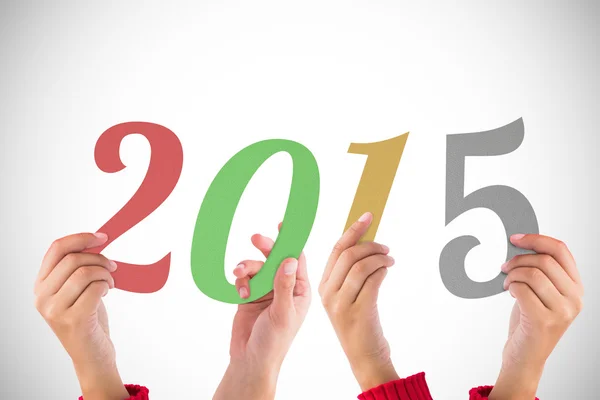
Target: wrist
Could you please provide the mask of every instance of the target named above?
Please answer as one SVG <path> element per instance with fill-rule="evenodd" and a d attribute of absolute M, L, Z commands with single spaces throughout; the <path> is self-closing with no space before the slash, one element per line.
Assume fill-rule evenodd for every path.
<path fill-rule="evenodd" d="M 356 362 L 352 364 L 352 369 L 362 391 L 365 392 L 386 383 L 400 379 L 391 360 L 389 359 L 382 362 Z"/>
<path fill-rule="evenodd" d="M 74 364 L 75 369 L 84 399 L 87 400 L 124 400 L 129 398 L 130 396 L 122 381 L 116 365 L 108 366 Z"/>
<path fill-rule="evenodd" d="M 543 366 L 514 366 L 508 368 L 504 367 L 502 368 L 497 381 L 489 397 L 490 400 L 532 400 L 536 398 L 536 394 L 543 371 Z"/>

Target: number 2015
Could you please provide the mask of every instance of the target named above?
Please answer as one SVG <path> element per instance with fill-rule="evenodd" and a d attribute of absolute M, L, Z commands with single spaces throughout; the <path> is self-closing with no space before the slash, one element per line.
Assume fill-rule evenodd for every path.
<path fill-rule="evenodd" d="M 313 154 L 301 144 L 290 140 L 272 139 L 254 143 L 234 155 L 222 168 L 212 182 L 200 207 L 192 240 L 191 257 L 192 275 L 197 286 L 204 294 L 218 301 L 235 304 L 254 301 L 272 290 L 276 269 L 285 258 L 299 256 L 310 234 L 316 214 L 320 188 L 319 170 Z M 234 286 L 227 281 L 224 270 L 225 251 L 235 211 L 246 187 L 260 166 L 273 155 L 280 152 L 287 152 L 293 160 L 292 182 L 282 227 L 274 246 L 262 269 L 250 282 L 252 296 L 247 299 L 240 299 Z M 485 187 L 467 195 L 464 191 L 465 161 L 467 156 L 498 156 L 508 154 L 519 148 L 524 138 L 524 120 L 519 119 L 507 125 L 486 132 L 447 135 L 446 200 L 446 226 L 465 212 L 478 208 L 486 208 L 496 213 L 503 223 L 507 240 L 507 260 L 524 251 L 511 245 L 508 239 L 514 233 L 539 233 L 538 222 L 532 206 L 524 195 L 512 187 L 496 185 Z M 160 125 L 146 122 L 128 122 L 112 126 L 99 137 L 95 149 L 96 164 L 104 172 L 115 173 L 125 169 L 118 152 L 122 141 L 129 134 L 142 134 L 151 145 L 151 158 L 145 178 L 134 196 L 108 221 L 98 230 L 109 235 L 109 242 L 93 251 L 99 253 L 159 207 L 170 195 L 178 182 L 183 165 L 183 151 L 180 141 L 172 131 Z M 371 211 L 375 218 L 363 240 L 374 240 L 409 134 L 407 133 L 388 140 L 372 143 L 351 143 L 348 152 L 368 156 L 346 224 L 346 230 L 363 212 Z M 441 278 L 446 288 L 455 296 L 472 299 L 493 296 L 503 291 L 503 272 L 488 282 L 475 282 L 465 272 L 465 259 L 470 250 L 481 243 L 474 236 L 461 236 L 450 241 L 441 252 L 439 265 Z M 151 293 L 160 290 L 168 279 L 171 261 L 170 253 L 151 265 L 141 265 L 118 262 L 119 268 L 114 274 L 116 288 L 130 292 Z"/>

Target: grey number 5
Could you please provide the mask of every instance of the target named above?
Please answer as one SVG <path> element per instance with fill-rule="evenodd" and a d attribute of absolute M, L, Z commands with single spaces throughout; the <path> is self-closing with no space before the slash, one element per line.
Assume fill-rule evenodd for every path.
<path fill-rule="evenodd" d="M 513 246 L 509 241 L 510 235 L 518 233 L 539 233 L 538 221 L 530 203 L 524 195 L 512 187 L 498 185 L 482 188 L 466 196 L 464 192 L 465 160 L 467 156 L 496 156 L 508 154 L 519 148 L 524 138 L 524 125 L 522 118 L 500 128 L 484 132 L 447 135 L 446 210 L 446 225 L 465 212 L 477 208 L 487 208 L 496 213 L 502 221 L 506 232 L 508 248 L 506 260 L 526 252 Z M 443 249 L 440 258 L 440 272 L 443 283 L 450 292 L 459 297 L 471 299 L 493 296 L 504 291 L 503 282 L 506 275 L 500 271 L 498 276 L 488 282 L 477 282 L 470 279 L 465 272 L 465 258 L 469 251 L 480 244 L 479 240 L 472 236 L 461 236 L 450 241 Z"/>

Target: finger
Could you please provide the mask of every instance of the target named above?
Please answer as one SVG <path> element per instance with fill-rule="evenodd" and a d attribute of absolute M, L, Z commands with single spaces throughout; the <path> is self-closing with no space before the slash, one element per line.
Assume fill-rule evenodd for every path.
<path fill-rule="evenodd" d="M 297 280 L 309 282 L 309 280 L 307 268 L 307 262 L 306 257 L 304 252 L 302 252 L 299 257 L 298 260 L 298 270 L 296 276 Z"/>
<path fill-rule="evenodd" d="M 547 309 L 538 297 L 527 284 L 520 282 L 513 282 L 508 288 L 508 290 L 512 296 L 516 299 L 522 312 L 530 316 L 535 315 L 542 316 L 541 314 L 547 311 Z"/>
<path fill-rule="evenodd" d="M 353 224 L 350 227 L 341 237 L 334 247 L 326 265 L 323 276 L 321 281 L 321 285 L 328 281 L 335 265 L 342 252 L 351 247 L 357 244 L 361 237 L 365 234 L 373 220 L 373 215 L 370 213 L 365 213 Z"/>
<path fill-rule="evenodd" d="M 53 242 L 43 259 L 37 280 L 42 281 L 47 278 L 53 268 L 69 253 L 81 252 L 85 250 L 100 246 L 108 240 L 108 236 L 103 233 L 81 233 L 64 237 Z"/>
<path fill-rule="evenodd" d="M 514 269 L 508 274 L 504 284 L 504 288 L 507 289 L 511 283 L 516 282 L 527 284 L 546 307 L 551 310 L 557 310 L 563 300 L 563 298 L 560 293 L 545 274 L 539 269 L 531 267 L 520 267 Z"/>
<path fill-rule="evenodd" d="M 265 236 L 258 234 L 256 234 L 251 237 L 251 242 L 267 259 L 275 243 L 273 240 Z"/>
<path fill-rule="evenodd" d="M 72 306 L 69 311 L 78 313 L 85 312 L 92 312 L 98 309 L 102 298 L 109 292 L 109 284 L 105 281 L 92 281 L 85 289 Z"/>
<path fill-rule="evenodd" d="M 377 254 L 385 255 L 390 252 L 388 247 L 374 242 L 363 242 L 347 249 L 342 252 L 337 261 L 326 284 L 329 290 L 338 291 L 342 286 L 348 274 L 355 264 L 364 259 Z"/>
<path fill-rule="evenodd" d="M 298 260 L 299 264 L 298 266 L 298 270 L 296 276 L 297 280 L 305 281 L 308 285 L 309 283 L 307 268 L 307 263 L 306 258 L 304 252 L 302 252 L 299 257 Z M 278 231 L 282 231 L 281 230 L 283 223 L 284 222 L 280 222 L 278 225 Z M 272 249 L 272 244 L 271 247 Z"/>
<path fill-rule="evenodd" d="M 344 282 L 339 292 L 340 299 L 346 304 L 350 304 L 356 301 L 357 298 L 367 279 L 374 273 L 382 267 L 391 267 L 394 263 L 394 259 L 388 255 L 376 254 L 363 259 L 353 265 Z"/>
<path fill-rule="evenodd" d="M 250 297 L 250 290 L 249 283 L 250 279 L 258 273 L 264 264 L 264 262 L 252 260 L 246 260 L 238 265 L 234 271 L 234 274 L 237 278 L 235 282 L 236 289 L 239 293 L 240 297 L 244 299 Z"/>
<path fill-rule="evenodd" d="M 61 288 L 54 296 L 56 304 L 60 309 L 64 310 L 72 306 L 83 292 L 92 282 L 99 281 L 104 281 L 108 284 L 110 288 L 114 288 L 114 280 L 111 274 L 104 267 L 96 266 L 79 267 L 69 278 Z"/>
<path fill-rule="evenodd" d="M 298 260 L 292 258 L 288 258 L 283 261 L 275 276 L 274 285 L 274 296 L 272 305 L 274 322 L 286 325 L 291 312 L 295 312 L 294 303 L 294 289 L 296 282 L 296 274 L 298 267 Z"/>
<path fill-rule="evenodd" d="M 104 255 L 85 253 L 69 253 L 59 262 L 44 281 L 40 283 L 36 290 L 36 294 L 41 295 L 50 296 L 56 294 L 68 279 L 79 267 L 86 266 L 100 266 L 105 268 L 110 272 L 116 271 L 117 265 L 114 261 L 108 260 Z"/>
<path fill-rule="evenodd" d="M 525 267 L 534 267 L 539 269 L 549 278 L 552 283 L 562 295 L 567 296 L 579 294 L 579 289 L 575 283 L 555 259 L 549 255 L 545 254 L 526 254 L 516 256 L 510 260 L 501 267 L 502 271 L 507 274 L 516 268 Z"/>
<path fill-rule="evenodd" d="M 373 273 L 366 279 L 362 288 L 358 294 L 356 301 L 358 303 L 372 304 L 377 302 L 380 287 L 388 272 L 388 268 L 381 267 Z"/>
<path fill-rule="evenodd" d="M 533 234 L 520 235 L 512 235 L 510 239 L 513 244 L 517 247 L 534 251 L 539 254 L 547 254 L 553 257 L 565 270 L 572 280 L 577 283 L 581 282 L 579 273 L 576 266 L 576 263 L 571 253 L 565 243 L 550 237 L 541 235 Z"/>
<path fill-rule="evenodd" d="M 246 260 L 238 264 L 234 270 L 234 275 L 238 278 L 244 278 L 248 277 L 251 278 L 257 274 L 261 269 L 265 262 L 254 260 Z"/>
<path fill-rule="evenodd" d="M 310 283 L 307 270 L 307 264 L 306 257 L 302 251 L 298 259 L 298 268 L 296 274 L 296 283 L 294 291 L 294 296 L 301 296 L 306 297 L 310 296 Z"/>

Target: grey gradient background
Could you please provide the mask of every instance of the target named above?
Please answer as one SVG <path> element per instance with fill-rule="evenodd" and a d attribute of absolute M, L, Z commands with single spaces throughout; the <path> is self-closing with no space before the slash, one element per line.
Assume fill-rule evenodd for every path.
<path fill-rule="evenodd" d="M 441 284 L 437 263 L 441 249 L 451 238 L 470 233 L 487 243 L 468 257 L 468 272 L 483 280 L 496 276 L 504 252 L 501 225 L 492 215 L 477 210 L 444 228 L 445 134 L 491 130 L 523 116 L 526 140 L 516 153 L 493 159 L 468 159 L 466 192 L 491 184 L 507 184 L 523 192 L 535 208 L 541 231 L 567 241 L 576 256 L 586 288 L 585 309 L 549 360 L 538 394 L 542 400 L 598 399 L 600 280 L 598 256 L 600 161 L 599 1 L 507 1 L 417 2 L 383 1 L 256 1 L 83 2 L 1 1 L 0 6 L 0 76 L 1 268 L 0 399 L 69 399 L 78 396 L 77 383 L 67 356 L 34 308 L 32 288 L 41 258 L 52 240 L 72 232 L 96 229 L 129 198 L 143 175 L 148 152 L 143 141 L 130 139 L 122 149 L 129 170 L 118 177 L 100 173 L 93 164 L 93 146 L 99 134 L 116 123 L 140 119 L 163 124 L 176 132 L 184 144 L 184 170 L 178 188 L 151 220 L 143 222 L 128 238 L 108 249 L 115 258 L 144 263 L 173 251 L 172 275 L 164 290 L 148 297 L 113 292 L 106 300 L 124 381 L 150 385 L 153 399 L 173 399 L 192 389 L 199 398 L 209 398 L 226 364 L 231 308 L 205 299 L 192 284 L 188 258 L 195 217 L 206 188 L 222 164 L 243 146 L 272 136 L 298 140 L 314 151 L 322 173 L 322 193 L 317 221 L 307 247 L 313 286 L 319 281 L 323 261 L 344 224 L 363 164 L 345 153 L 350 142 L 372 142 L 412 131 L 377 238 L 391 246 L 401 271 L 388 275 L 380 311 L 401 375 L 425 370 L 435 399 L 466 399 L 469 387 L 494 383 L 512 301 L 507 295 L 473 302 L 451 296 Z M 317 299 L 281 373 L 278 399 L 303 399 L 320 390 L 324 398 L 353 398 L 359 392 Z M 271 188 L 269 179 L 286 179 L 290 166 L 266 173 L 249 190 L 248 197 L 273 189 L 273 203 L 266 206 L 245 196 L 235 230 L 244 235 L 275 226 L 278 214 L 260 221 L 257 216 L 282 211 L 287 188 Z M 244 251 L 231 250 L 227 263 L 233 267 Z M 247 243 L 234 236 L 229 247 L 246 249 Z M 497 265 L 497 269 L 476 269 L 480 265 Z"/>

